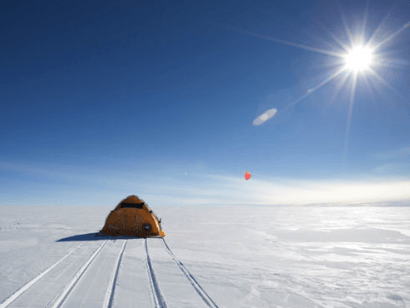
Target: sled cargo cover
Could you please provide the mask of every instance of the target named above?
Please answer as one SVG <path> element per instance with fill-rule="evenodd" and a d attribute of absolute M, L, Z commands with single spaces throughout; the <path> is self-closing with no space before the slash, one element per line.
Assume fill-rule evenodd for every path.
<path fill-rule="evenodd" d="M 117 236 L 120 235 L 142 237 L 160 236 L 165 237 L 165 233 L 161 230 L 161 222 L 145 202 L 134 195 L 131 195 L 120 202 L 113 211 L 111 211 L 107 218 L 104 226 L 100 232 L 101 234 Z"/>

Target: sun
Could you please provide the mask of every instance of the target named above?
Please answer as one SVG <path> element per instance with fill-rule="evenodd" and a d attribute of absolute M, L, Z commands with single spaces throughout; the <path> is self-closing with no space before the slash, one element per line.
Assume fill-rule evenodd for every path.
<path fill-rule="evenodd" d="M 344 56 L 344 68 L 350 72 L 354 72 L 355 73 L 368 71 L 372 66 L 374 62 L 374 54 L 370 47 L 363 46 L 355 46 L 347 52 Z"/>
<path fill-rule="evenodd" d="M 328 65 L 330 69 L 325 79 L 316 85 L 311 87 L 302 95 L 282 108 L 278 113 L 290 108 L 303 100 L 332 81 L 339 81 L 335 90 L 334 99 L 337 94 L 346 84 L 351 84 L 347 91 L 349 95 L 348 107 L 348 112 L 343 155 L 343 161 L 346 161 L 352 116 L 353 107 L 355 102 L 355 94 L 358 85 L 365 85 L 371 92 L 373 87 L 384 86 L 402 98 L 404 97 L 391 85 L 385 80 L 381 74 L 385 68 L 399 68 L 399 65 L 410 65 L 410 60 L 394 58 L 392 50 L 386 50 L 386 47 L 402 33 L 410 28 L 410 23 L 409 21 L 396 30 L 391 31 L 384 25 L 390 12 L 371 34 L 366 32 L 366 25 L 368 17 L 368 8 L 367 6 L 362 20 L 357 27 L 357 32 L 352 32 L 341 9 L 340 11 L 344 29 L 344 35 L 337 35 L 329 31 L 326 31 L 333 40 L 335 48 L 329 50 L 297 43 L 249 31 L 240 31 L 253 36 L 272 41 L 279 44 L 290 46 L 329 56 L 329 61 Z M 258 117 L 253 121 L 254 125 L 259 125 L 266 122 L 270 117 L 263 115 Z M 345 36 L 347 40 L 341 39 Z"/>

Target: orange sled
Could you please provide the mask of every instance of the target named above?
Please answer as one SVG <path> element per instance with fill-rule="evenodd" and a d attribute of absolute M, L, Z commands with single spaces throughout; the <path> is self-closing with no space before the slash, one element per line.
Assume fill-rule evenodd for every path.
<path fill-rule="evenodd" d="M 165 234 L 161 228 L 161 222 L 149 207 L 145 203 L 145 202 L 134 195 L 132 195 L 121 201 L 113 211 L 111 211 L 107 218 L 104 226 L 100 232 L 101 234 L 117 236 L 122 235 L 126 236 L 147 237 L 160 236 L 165 238 Z"/>

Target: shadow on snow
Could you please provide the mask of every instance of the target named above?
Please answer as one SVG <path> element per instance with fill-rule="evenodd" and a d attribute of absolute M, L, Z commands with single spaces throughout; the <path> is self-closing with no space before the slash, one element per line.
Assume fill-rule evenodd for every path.
<path fill-rule="evenodd" d="M 142 238 L 134 236 L 115 236 L 103 235 L 99 233 L 89 233 L 85 234 L 81 234 L 63 238 L 56 241 L 56 242 L 60 242 L 81 241 L 91 241 L 108 240 L 129 239 L 142 239 Z M 160 237 L 149 237 L 152 238 L 162 238 Z"/>

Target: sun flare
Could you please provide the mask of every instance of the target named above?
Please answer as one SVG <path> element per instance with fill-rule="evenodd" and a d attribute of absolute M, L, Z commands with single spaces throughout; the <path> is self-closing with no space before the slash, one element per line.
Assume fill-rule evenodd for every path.
<path fill-rule="evenodd" d="M 288 104 L 278 112 L 282 112 L 290 108 L 303 100 L 332 81 L 337 82 L 333 99 L 346 84 L 351 84 L 347 90 L 349 94 L 348 106 L 349 105 L 343 155 L 343 165 L 346 160 L 353 108 L 355 101 L 355 95 L 357 87 L 361 85 L 367 86 L 368 90 L 373 94 L 373 89 L 382 86 L 387 88 L 402 98 L 404 97 L 381 75 L 386 68 L 397 68 L 402 65 L 410 65 L 410 60 L 395 58 L 393 50 L 384 49 L 391 43 L 398 38 L 398 36 L 410 27 L 410 22 L 407 22 L 395 31 L 388 30 L 385 24 L 390 12 L 369 36 L 366 32 L 366 24 L 368 17 L 368 9 L 366 8 L 361 24 L 356 33 L 352 32 L 344 15 L 340 10 L 345 34 L 337 35 L 330 31 L 326 31 L 333 40 L 337 48 L 331 50 L 314 47 L 308 45 L 295 43 L 269 36 L 248 31 L 241 31 L 254 36 L 275 42 L 280 44 L 294 47 L 329 56 L 328 66 L 332 69 L 328 70 L 327 76 L 323 81 L 306 89 L 306 93 L 300 96 L 292 102 Z M 259 125 L 264 123 L 271 117 L 259 116 L 253 122 L 254 125 Z M 347 41 L 342 40 L 343 36 L 347 37 Z"/>
<path fill-rule="evenodd" d="M 345 65 L 345 69 L 351 72 L 364 72 L 370 69 L 373 63 L 374 59 L 374 55 L 371 49 L 367 47 L 361 46 L 356 46 L 349 50 L 344 57 Z"/>

